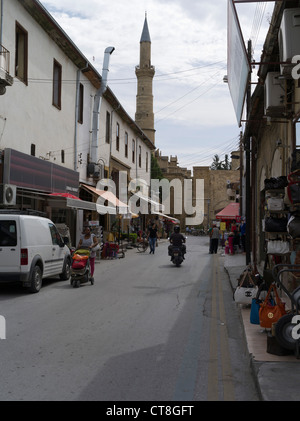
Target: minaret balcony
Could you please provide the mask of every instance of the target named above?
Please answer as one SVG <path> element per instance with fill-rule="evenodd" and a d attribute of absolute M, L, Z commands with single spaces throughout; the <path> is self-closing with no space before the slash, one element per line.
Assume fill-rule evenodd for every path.
<path fill-rule="evenodd" d="M 151 75 L 154 76 L 155 74 L 155 67 L 153 66 L 146 66 L 148 65 L 141 67 L 140 66 L 136 66 L 135 71 L 137 76 L 147 76 Z"/>

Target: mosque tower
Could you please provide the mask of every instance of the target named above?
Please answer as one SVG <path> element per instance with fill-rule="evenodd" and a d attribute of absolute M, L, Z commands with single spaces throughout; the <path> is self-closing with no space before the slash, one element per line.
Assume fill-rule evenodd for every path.
<path fill-rule="evenodd" d="M 155 73 L 155 68 L 151 64 L 151 42 L 146 13 L 143 30 L 140 42 L 140 62 L 139 66 L 136 66 L 137 86 L 137 92 L 136 111 L 135 120 L 137 125 L 141 128 L 154 145 L 155 143 L 154 115 L 153 108 L 153 80 Z"/>

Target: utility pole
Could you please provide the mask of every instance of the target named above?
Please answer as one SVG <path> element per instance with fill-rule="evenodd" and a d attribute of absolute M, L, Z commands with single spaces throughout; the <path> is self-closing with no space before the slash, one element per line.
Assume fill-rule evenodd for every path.
<path fill-rule="evenodd" d="M 246 156 L 246 217 L 246 243 L 245 241 L 246 249 L 246 265 L 249 265 L 251 262 L 251 227 L 252 223 L 251 204 L 251 185 L 250 178 L 251 174 L 250 163 L 251 158 L 250 149 L 251 144 L 250 139 L 250 135 L 246 131 L 246 137 L 244 141 Z M 251 71 L 249 77 L 247 93 L 247 119 L 249 122 L 250 118 L 251 96 Z M 252 52 L 252 42 L 250 39 L 248 42 L 248 59 L 251 64 Z"/>

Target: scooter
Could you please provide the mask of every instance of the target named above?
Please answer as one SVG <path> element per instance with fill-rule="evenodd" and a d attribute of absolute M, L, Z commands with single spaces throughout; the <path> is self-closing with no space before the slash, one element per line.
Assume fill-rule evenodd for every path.
<path fill-rule="evenodd" d="M 184 260 L 183 255 L 183 253 L 181 247 L 179 247 L 173 246 L 171 254 L 171 259 L 172 263 L 176 265 L 176 267 L 179 267 L 183 261 Z"/>
<path fill-rule="evenodd" d="M 94 283 L 94 279 L 91 275 L 90 266 L 90 250 L 88 249 L 81 248 L 73 252 L 72 260 L 71 273 L 71 278 L 70 282 L 73 287 L 77 288 L 81 286 L 79 285 L 90 282 L 92 286 Z"/>

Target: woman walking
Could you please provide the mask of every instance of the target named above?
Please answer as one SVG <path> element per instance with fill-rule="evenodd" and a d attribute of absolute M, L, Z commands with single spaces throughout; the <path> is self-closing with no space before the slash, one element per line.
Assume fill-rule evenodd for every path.
<path fill-rule="evenodd" d="M 91 250 L 90 256 L 90 260 L 91 276 L 93 278 L 95 266 L 95 263 L 96 251 L 93 251 L 93 248 L 97 246 L 98 244 L 97 238 L 96 238 L 95 234 L 92 234 L 89 227 L 87 226 L 84 231 L 83 235 L 82 235 L 78 245 L 77 249 L 81 248 L 87 248 Z"/>

